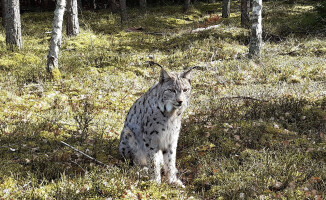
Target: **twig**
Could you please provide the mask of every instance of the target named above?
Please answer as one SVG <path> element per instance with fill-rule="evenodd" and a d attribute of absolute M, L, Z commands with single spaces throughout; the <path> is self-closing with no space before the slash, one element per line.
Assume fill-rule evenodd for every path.
<path fill-rule="evenodd" d="M 259 99 L 251 97 L 245 96 L 235 96 L 231 97 L 223 97 L 219 99 L 239 99 L 252 100 L 256 101 L 269 102 L 268 100 Z"/>
<path fill-rule="evenodd" d="M 77 49 L 75 48 L 70 48 L 68 49 L 63 49 L 62 52 L 67 51 L 75 51 Z"/>
<path fill-rule="evenodd" d="M 162 36 L 166 34 L 167 33 L 155 32 L 143 32 L 146 34 L 154 35 L 158 35 Z"/>
<path fill-rule="evenodd" d="M 83 155 L 93 161 L 96 162 L 96 163 L 107 167 L 108 165 L 90 156 L 83 152 L 68 144 L 62 141 L 59 142 L 61 143 L 75 151 Z"/>
<path fill-rule="evenodd" d="M 85 172 L 87 171 L 76 162 L 71 160 L 69 161 L 73 163 L 76 165 L 81 168 L 83 172 Z"/>

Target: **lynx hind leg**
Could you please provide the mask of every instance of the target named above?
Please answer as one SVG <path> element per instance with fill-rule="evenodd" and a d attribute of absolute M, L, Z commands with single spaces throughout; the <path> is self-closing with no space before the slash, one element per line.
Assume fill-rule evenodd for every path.
<path fill-rule="evenodd" d="M 143 151 L 140 147 L 135 137 L 135 135 L 131 130 L 129 127 L 125 127 L 122 132 L 121 143 L 120 141 L 119 149 L 120 153 L 127 159 L 131 159 L 134 164 L 138 165 L 143 166 L 147 165 L 146 157 L 144 152 Z"/>
<path fill-rule="evenodd" d="M 121 134 L 120 142 L 119 147 L 119 151 L 122 156 L 127 159 L 133 159 L 133 150 L 130 144 L 131 144 L 130 141 L 131 139 L 131 143 L 134 139 L 134 134 L 128 127 L 124 127 L 124 128 Z"/>

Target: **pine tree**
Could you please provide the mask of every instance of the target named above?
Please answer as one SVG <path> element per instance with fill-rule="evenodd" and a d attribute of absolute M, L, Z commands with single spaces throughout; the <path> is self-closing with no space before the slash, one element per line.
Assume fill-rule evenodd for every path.
<path fill-rule="evenodd" d="M 146 11 L 147 5 L 147 4 L 146 0 L 139 0 L 139 2 L 141 10 Z"/>
<path fill-rule="evenodd" d="M 126 0 L 119 0 L 120 3 L 121 21 L 123 23 L 127 22 L 128 18 L 127 15 Z"/>
<path fill-rule="evenodd" d="M 250 4 L 250 0 L 241 0 L 241 26 L 244 27 L 249 27 L 250 20 L 249 15 Z"/>
<path fill-rule="evenodd" d="M 5 26 L 6 16 L 5 18 L 6 14 L 5 16 L 6 12 L 5 6 L 6 4 L 6 0 L 1 0 L 2 15 L 2 26 L 5 27 Z"/>
<path fill-rule="evenodd" d="M 184 11 L 188 11 L 190 7 L 191 0 L 184 0 Z"/>

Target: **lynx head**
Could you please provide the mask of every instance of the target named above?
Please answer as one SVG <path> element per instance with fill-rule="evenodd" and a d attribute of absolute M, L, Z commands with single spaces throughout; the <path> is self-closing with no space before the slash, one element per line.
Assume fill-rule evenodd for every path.
<path fill-rule="evenodd" d="M 182 73 L 171 73 L 167 71 L 163 68 L 161 68 L 161 73 L 159 83 L 160 89 L 158 93 L 159 105 L 159 107 L 162 112 L 167 111 L 167 112 L 171 112 L 174 110 L 179 110 L 183 112 L 187 106 L 189 102 L 191 90 L 191 86 L 190 81 L 192 68 Z"/>

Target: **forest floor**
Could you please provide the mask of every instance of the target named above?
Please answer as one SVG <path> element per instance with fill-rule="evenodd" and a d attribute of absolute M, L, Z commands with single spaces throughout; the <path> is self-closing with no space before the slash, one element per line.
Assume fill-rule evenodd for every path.
<path fill-rule="evenodd" d="M 264 2 L 262 56 L 258 59 L 248 59 L 249 30 L 241 27 L 239 5 L 233 1 L 231 18 L 221 20 L 221 3 L 197 4 L 187 13 L 183 13 L 181 6 L 150 7 L 145 15 L 136 9 L 129 10 L 129 24 L 122 26 L 118 15 L 102 11 L 81 11 L 80 16 L 81 33 L 75 37 L 64 36 L 60 56 L 60 69 L 63 79 L 55 81 L 50 80 L 45 69 L 52 23 L 53 13 L 22 13 L 22 27 L 24 46 L 21 51 L 10 52 L 6 49 L 4 29 L 0 29 L 0 199 L 246 199 L 326 199 L 326 26 L 315 10 L 316 3 L 302 1 L 295 4 L 287 4 L 282 1 Z M 181 71 L 185 68 L 196 65 L 206 66 L 203 70 L 195 71 L 193 78 L 192 102 L 184 116 L 177 154 L 177 166 L 180 178 L 185 183 L 186 188 L 177 188 L 166 183 L 156 184 L 139 175 L 137 167 L 131 167 L 123 161 L 118 152 L 119 135 L 126 115 L 133 102 L 158 80 L 160 68 L 146 65 L 150 57 L 171 71 Z M 67 143 L 105 163 L 108 166 L 101 166 L 63 145 L 59 141 Z M 218 24 L 218 28 L 197 32 L 191 30 Z"/>

